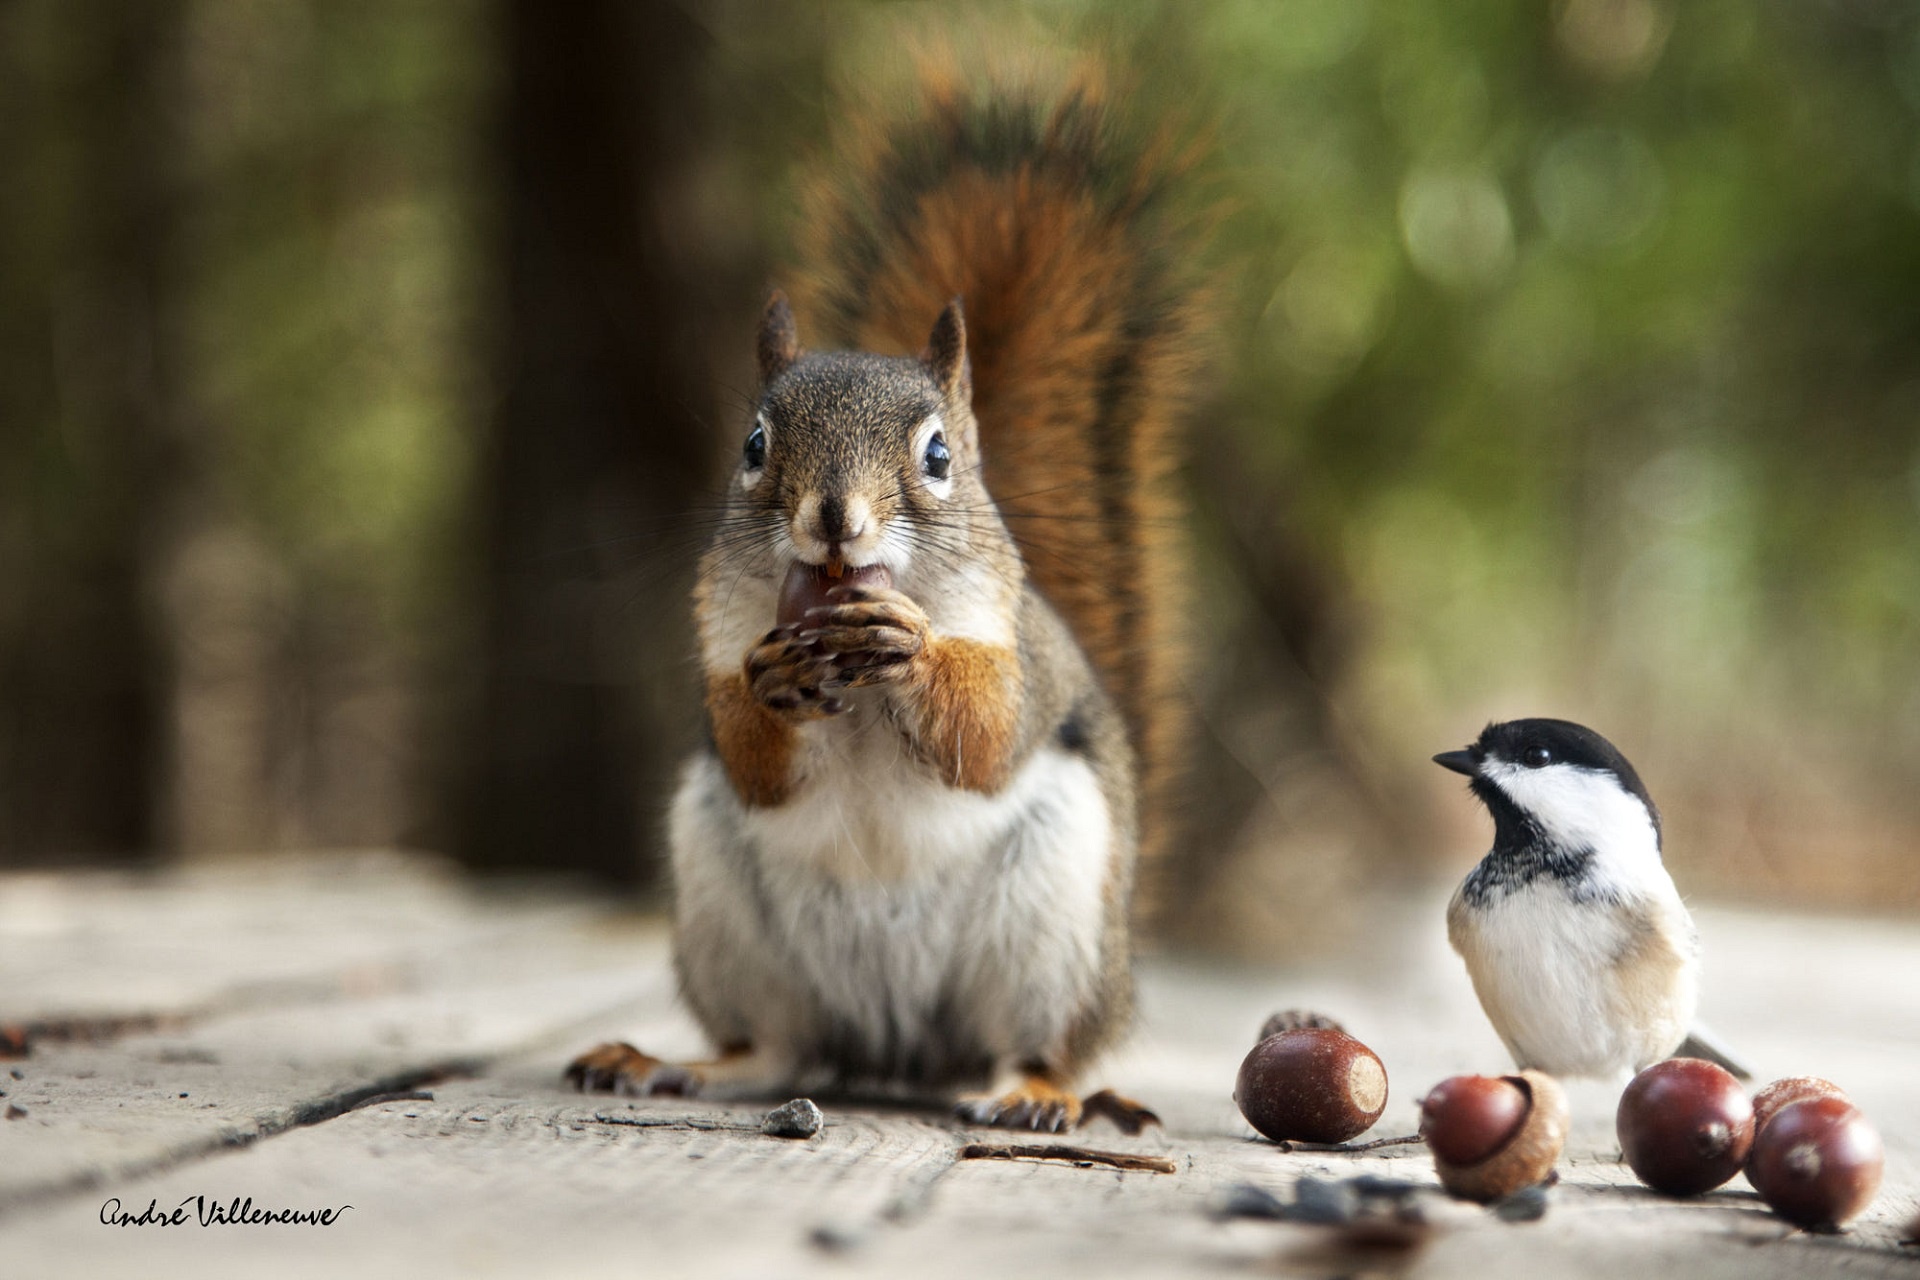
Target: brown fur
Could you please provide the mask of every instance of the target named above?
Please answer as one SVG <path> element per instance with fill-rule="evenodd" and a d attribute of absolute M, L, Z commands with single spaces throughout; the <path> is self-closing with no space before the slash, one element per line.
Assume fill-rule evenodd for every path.
<path fill-rule="evenodd" d="M 1180 420 L 1196 378 L 1201 330 L 1199 293 L 1157 254 L 1166 230 L 1166 187 L 1190 166 L 1163 142 L 1148 144 L 1104 191 L 1093 192 L 1080 162 L 1087 154 L 1113 162 L 1113 118 L 1097 76 L 1084 69 L 1050 102 L 1019 88 L 999 93 L 1040 119 L 1040 157 L 996 168 L 969 120 L 978 107 L 949 68 L 923 70 L 928 99 L 921 119 L 904 128 L 924 152 L 953 153 L 946 169 L 920 191 L 898 191 L 893 134 L 877 130 L 857 141 L 852 180 L 829 180 L 810 193 L 811 271 L 795 296 L 808 322 L 836 342 L 879 352 L 916 350 L 931 316 L 952 296 L 964 301 L 979 430 L 989 490 L 1022 552 L 1030 579 L 1062 616 L 1122 713 L 1139 763 L 1143 855 L 1167 841 L 1168 807 L 1188 729 L 1176 685 L 1185 660 L 1180 624 L 1183 551 L 1177 529 L 1184 505 L 1176 485 Z M 898 111 L 873 111 L 865 119 L 891 121 Z"/>
<path fill-rule="evenodd" d="M 734 787 L 745 802 L 759 807 L 782 804 L 790 794 L 794 732 L 791 726 L 752 695 L 745 672 L 708 678 L 707 707 L 716 752 L 727 770 Z"/>
<path fill-rule="evenodd" d="M 904 682 L 917 722 L 905 727 L 916 749 L 954 787 L 989 793 L 997 791 L 1009 780 L 1015 764 L 1021 705 L 1022 670 L 1014 650 L 962 638 L 934 639 L 910 667 Z"/>

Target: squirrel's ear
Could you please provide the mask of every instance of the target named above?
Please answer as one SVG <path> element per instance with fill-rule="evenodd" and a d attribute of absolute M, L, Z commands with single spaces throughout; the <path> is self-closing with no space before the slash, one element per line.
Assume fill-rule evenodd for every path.
<path fill-rule="evenodd" d="M 763 312 L 757 340 L 757 358 L 762 385 L 770 383 L 796 361 L 800 353 L 795 320 L 784 293 L 777 289 L 772 294 Z"/>
<path fill-rule="evenodd" d="M 925 350 L 920 357 L 945 397 L 965 399 L 971 395 L 971 378 L 961 300 L 957 297 L 949 302 L 935 322 Z"/>

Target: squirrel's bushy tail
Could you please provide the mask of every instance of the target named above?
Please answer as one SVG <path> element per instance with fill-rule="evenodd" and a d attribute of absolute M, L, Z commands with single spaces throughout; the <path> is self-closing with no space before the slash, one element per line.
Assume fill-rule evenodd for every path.
<path fill-rule="evenodd" d="M 1150 852 L 1167 840 L 1170 793 L 1185 737 L 1182 707 L 1183 509 L 1175 475 L 1181 457 L 1180 426 L 1199 372 L 1201 313 L 1193 240 L 1173 189 L 1189 163 L 1167 139 L 1128 133 L 1094 70 L 1083 69 L 1050 88 L 1002 81 L 971 88 L 945 67 L 922 68 L 920 103 L 902 118 L 867 116 L 845 164 L 810 190 L 803 276 L 796 282 L 803 327 L 821 342 L 886 353 L 917 352 L 935 315 L 954 296 L 963 299 L 987 486 L 1022 553 L 1031 579 L 1069 625 L 1125 716 L 1140 764 L 1142 850 Z"/>

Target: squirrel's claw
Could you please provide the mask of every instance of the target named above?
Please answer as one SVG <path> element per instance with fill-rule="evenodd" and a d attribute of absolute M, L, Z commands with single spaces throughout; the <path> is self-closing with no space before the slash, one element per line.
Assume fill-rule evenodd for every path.
<path fill-rule="evenodd" d="M 751 695 L 769 710 L 801 720 L 835 716 L 847 710 L 846 704 L 828 693 L 831 679 L 836 675 L 832 660 L 821 645 L 789 626 L 775 629 L 749 654 L 744 668 Z"/>
<path fill-rule="evenodd" d="M 969 1123 L 1004 1128 L 1029 1129 L 1042 1132 L 1065 1132 L 1075 1127 L 1080 1121 L 1082 1105 L 1078 1097 L 1041 1076 L 1029 1076 L 1003 1095 L 979 1094 L 962 1097 L 955 1105 L 956 1116 Z"/>
<path fill-rule="evenodd" d="M 631 1096 L 670 1095 L 690 1097 L 699 1092 L 701 1077 L 694 1069 L 655 1058 L 623 1042 L 608 1042 L 600 1045 L 575 1059 L 565 1070 L 565 1078 L 581 1092 L 605 1092 Z"/>
<path fill-rule="evenodd" d="M 1162 1122 L 1154 1111 L 1135 1100 L 1119 1094 L 1110 1089 L 1103 1089 L 1082 1099 L 1083 1114 L 1079 1124 L 1083 1127 L 1096 1118 L 1105 1117 L 1128 1136 L 1138 1135 L 1148 1125 L 1160 1126 Z"/>
<path fill-rule="evenodd" d="M 862 687 L 897 679 L 904 668 L 926 648 L 929 624 L 924 613 L 911 600 L 899 593 L 852 589 L 844 603 L 809 610 L 807 626 L 794 638 L 827 655 L 832 665 L 827 687 Z"/>
<path fill-rule="evenodd" d="M 862 658 L 867 654 L 898 653 L 903 660 L 924 648 L 920 634 L 891 626 L 872 625 L 868 626 L 832 626 L 802 633 L 802 638 L 816 644 L 828 655 Z"/>

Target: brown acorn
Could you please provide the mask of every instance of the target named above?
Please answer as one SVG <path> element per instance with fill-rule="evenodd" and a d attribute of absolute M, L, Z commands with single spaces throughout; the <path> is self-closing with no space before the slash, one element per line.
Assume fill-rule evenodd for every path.
<path fill-rule="evenodd" d="M 1554 1078 L 1538 1071 L 1529 1070 L 1503 1077 L 1459 1076 L 1441 1082 L 1423 1099 L 1421 1131 L 1434 1155 L 1436 1171 L 1444 1188 L 1455 1197 L 1488 1203 L 1544 1182 L 1550 1177 L 1567 1139 L 1570 1115 L 1565 1093 Z"/>
<path fill-rule="evenodd" d="M 1785 1104 L 1776 1111 L 1756 1139 L 1747 1168 L 1748 1179 L 1773 1211 L 1799 1226 L 1816 1230 L 1834 1230 L 1864 1210 L 1877 1193 L 1885 1166 L 1881 1138 L 1858 1110 L 1842 1097 L 1821 1094 Z"/>
<path fill-rule="evenodd" d="M 1637 1074 L 1622 1093 L 1616 1115 L 1616 1129 L 1624 1158 L 1637 1177 L 1651 1189 L 1674 1196 L 1698 1195 L 1723 1184 L 1743 1167 L 1754 1137 L 1753 1105 L 1735 1078 L 1719 1065 L 1702 1059 L 1678 1058 L 1655 1063 Z"/>
<path fill-rule="evenodd" d="M 1530 1098 L 1517 1081 L 1504 1077 L 1461 1075 L 1440 1082 L 1421 1101 L 1420 1135 L 1437 1158 L 1456 1165 L 1476 1164 L 1506 1145 L 1525 1122 Z"/>
<path fill-rule="evenodd" d="M 1301 1026 L 1264 1038 L 1248 1053 L 1239 1070 L 1234 1097 L 1247 1121 L 1273 1141 L 1343 1142 L 1367 1130 L 1385 1109 L 1389 1085 L 1383 1064 L 1369 1047 L 1336 1028 Z"/>
<path fill-rule="evenodd" d="M 837 570 L 796 560 L 783 581 L 776 608 L 778 626 L 804 626 L 810 622 L 809 611 L 815 608 L 826 608 L 838 603 L 828 594 L 836 588 L 845 587 L 878 590 L 891 588 L 893 578 L 886 566 L 878 564 L 858 567 L 839 566 Z"/>

